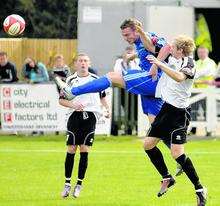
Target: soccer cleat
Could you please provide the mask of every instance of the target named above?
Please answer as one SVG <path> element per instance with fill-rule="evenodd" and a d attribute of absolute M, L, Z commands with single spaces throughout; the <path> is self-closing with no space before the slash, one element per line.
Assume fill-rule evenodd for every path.
<path fill-rule="evenodd" d="M 161 182 L 161 188 L 157 195 L 159 197 L 160 197 L 167 192 L 168 188 L 174 185 L 175 184 L 175 180 L 172 176 L 168 178 L 164 178 Z"/>
<path fill-rule="evenodd" d="M 58 76 L 57 75 L 54 79 L 54 80 L 56 84 L 63 93 L 65 98 L 65 99 L 70 100 L 74 99 L 76 96 L 72 94 L 71 89 L 71 87 L 66 83 Z"/>
<path fill-rule="evenodd" d="M 74 188 L 73 195 L 73 197 L 77 198 L 78 197 L 79 197 L 82 187 L 82 186 L 77 184 Z"/>
<path fill-rule="evenodd" d="M 179 175 L 183 174 L 184 171 L 183 170 L 181 165 L 179 164 L 177 164 L 176 172 L 175 176 L 181 176 Z"/>
<path fill-rule="evenodd" d="M 207 188 L 204 187 L 201 189 L 196 190 L 197 204 L 197 206 L 205 206 L 206 205 L 207 197 Z"/>
<path fill-rule="evenodd" d="M 65 183 L 64 189 L 63 190 L 61 194 L 62 197 L 64 198 L 68 197 L 71 190 L 71 185 L 69 183 Z"/>

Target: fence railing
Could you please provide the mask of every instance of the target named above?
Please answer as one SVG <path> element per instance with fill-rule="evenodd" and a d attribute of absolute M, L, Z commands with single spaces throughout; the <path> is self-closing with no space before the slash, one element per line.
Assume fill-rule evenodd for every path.
<path fill-rule="evenodd" d="M 124 134 L 136 134 L 137 132 L 137 95 L 134 95 L 127 92 L 124 89 L 114 88 L 113 93 L 113 98 L 112 107 L 113 105 L 112 112 L 112 133 L 113 135 Z"/>

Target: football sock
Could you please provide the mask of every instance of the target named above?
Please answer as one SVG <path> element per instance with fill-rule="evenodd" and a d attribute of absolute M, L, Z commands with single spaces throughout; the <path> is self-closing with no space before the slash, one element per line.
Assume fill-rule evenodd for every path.
<path fill-rule="evenodd" d="M 74 158 L 75 154 L 72 154 L 67 152 L 66 154 L 65 165 L 65 179 L 66 177 L 65 183 L 70 183 L 71 179 L 72 173 L 74 162 Z"/>
<path fill-rule="evenodd" d="M 161 175 L 163 178 L 167 178 L 172 176 L 168 173 L 168 170 L 163 158 L 163 156 L 160 150 L 156 147 L 153 148 L 149 150 L 145 150 L 145 151 L 153 164 L 157 170 Z"/>
<path fill-rule="evenodd" d="M 88 164 L 88 152 L 81 152 L 80 154 L 80 158 L 78 172 L 78 180 L 81 180 L 81 183 L 83 179 L 84 179 L 86 171 Z"/>
<path fill-rule="evenodd" d="M 93 93 L 100 92 L 106 89 L 112 85 L 111 80 L 106 76 L 104 76 L 89 82 L 77 87 L 72 87 L 71 90 L 72 94 L 75 95 L 79 95 L 87 93 Z"/>
<path fill-rule="evenodd" d="M 185 154 L 183 154 L 177 158 L 176 161 L 182 166 L 183 170 L 193 184 L 196 190 L 199 189 L 203 188 L 202 187 L 201 182 L 200 184 L 199 178 L 195 169 L 192 162 L 188 156 L 187 158 Z"/>
<path fill-rule="evenodd" d="M 82 185 L 82 181 L 84 180 L 78 179 L 77 181 L 77 185 Z"/>

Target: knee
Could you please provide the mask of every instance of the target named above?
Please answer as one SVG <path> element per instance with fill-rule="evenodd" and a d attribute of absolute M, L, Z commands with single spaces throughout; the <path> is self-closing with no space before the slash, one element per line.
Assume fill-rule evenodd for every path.
<path fill-rule="evenodd" d="M 67 148 L 67 152 L 71 154 L 74 154 L 76 151 L 76 146 L 74 145 L 68 145 Z"/>
<path fill-rule="evenodd" d="M 152 141 L 151 142 L 149 138 L 146 138 L 144 141 L 144 146 L 143 144 L 144 150 L 149 150 L 155 147 L 155 145 Z"/>
<path fill-rule="evenodd" d="M 89 146 L 85 145 L 80 145 L 80 152 L 89 152 L 89 148 L 90 150 Z"/>
<path fill-rule="evenodd" d="M 176 159 L 180 156 L 182 155 L 181 149 L 180 151 L 178 148 L 171 148 L 171 154 L 174 159 Z"/>

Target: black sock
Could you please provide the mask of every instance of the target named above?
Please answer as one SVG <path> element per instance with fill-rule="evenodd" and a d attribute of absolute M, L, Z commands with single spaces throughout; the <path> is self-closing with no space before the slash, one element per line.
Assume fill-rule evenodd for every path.
<path fill-rule="evenodd" d="M 160 173 L 163 178 L 171 177 L 171 176 L 168 172 L 168 170 L 163 158 L 163 156 L 160 150 L 156 147 L 153 148 L 149 150 L 145 150 L 145 151 L 153 164 L 156 168 L 159 173 Z"/>
<path fill-rule="evenodd" d="M 192 162 L 188 156 L 187 158 L 185 154 L 183 154 L 177 158 L 176 161 L 182 166 L 183 170 L 186 174 L 190 180 L 193 184 L 196 190 L 199 189 L 203 188 L 202 187 L 201 182 L 200 184 L 199 178 L 195 169 Z"/>
<path fill-rule="evenodd" d="M 74 158 L 75 154 L 72 154 L 67 152 L 66 154 L 65 165 L 65 179 L 66 177 L 65 183 L 70 183 L 71 179 L 72 173 L 74 162 Z"/>
<path fill-rule="evenodd" d="M 82 180 L 84 179 L 88 164 L 88 152 L 81 152 L 80 154 L 80 158 L 78 172 L 78 179 L 77 184 L 81 184 L 80 185 L 82 184 Z"/>
<path fill-rule="evenodd" d="M 82 180 L 80 179 L 77 180 L 77 185 L 82 185 Z"/>

